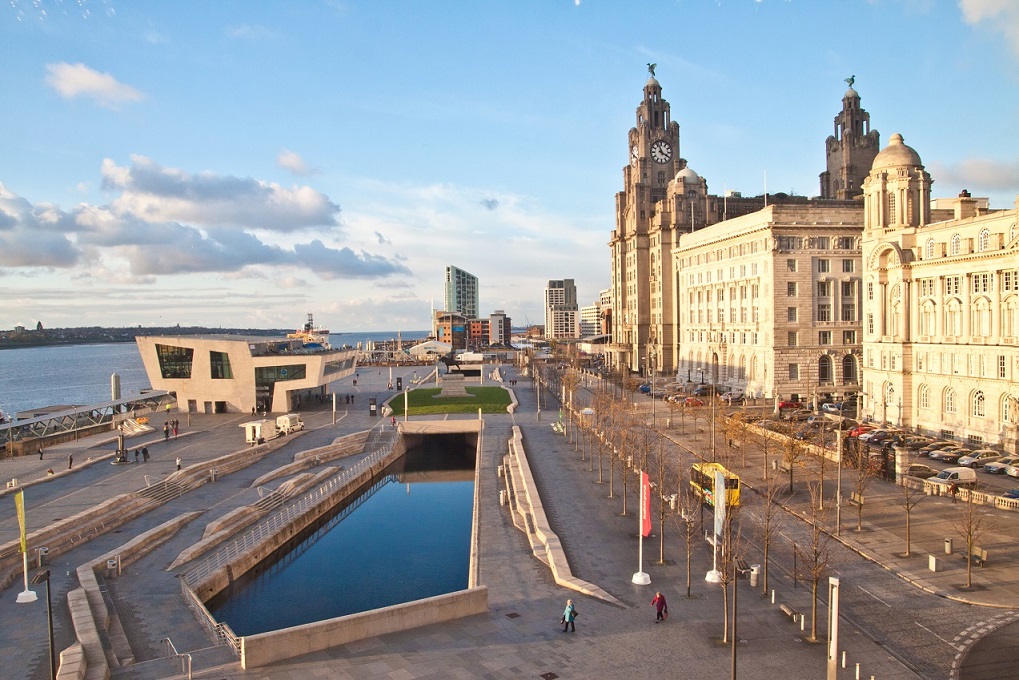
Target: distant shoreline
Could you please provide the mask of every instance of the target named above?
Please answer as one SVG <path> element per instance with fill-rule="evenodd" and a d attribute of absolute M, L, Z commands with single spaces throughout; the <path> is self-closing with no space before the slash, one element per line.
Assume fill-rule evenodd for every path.
<path fill-rule="evenodd" d="M 0 332 L 0 350 L 58 346 L 122 343 L 135 342 L 136 337 L 167 335 L 177 336 L 217 334 L 252 336 L 285 337 L 293 329 L 234 329 L 195 327 L 166 327 L 112 328 L 91 327 L 87 328 L 66 328 Z"/>

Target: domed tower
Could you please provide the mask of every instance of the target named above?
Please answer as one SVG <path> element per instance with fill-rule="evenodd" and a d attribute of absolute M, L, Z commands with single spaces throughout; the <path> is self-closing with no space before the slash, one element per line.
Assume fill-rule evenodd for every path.
<path fill-rule="evenodd" d="M 860 96 L 852 86 L 854 78 L 847 78 L 850 85 L 843 98 L 843 109 L 834 119 L 834 134 L 826 139 L 826 171 L 820 174 L 820 196 L 827 199 L 851 199 L 861 194 L 863 180 L 867 175 L 880 148 L 880 136 L 878 132 L 870 129 L 870 115 L 860 106 Z"/>
<path fill-rule="evenodd" d="M 864 231 L 883 230 L 924 226 L 930 222 L 930 199 L 932 179 L 924 168 L 918 153 L 904 142 L 901 134 L 896 133 L 889 139 L 889 145 L 875 157 L 871 171 L 863 183 L 865 208 Z"/>

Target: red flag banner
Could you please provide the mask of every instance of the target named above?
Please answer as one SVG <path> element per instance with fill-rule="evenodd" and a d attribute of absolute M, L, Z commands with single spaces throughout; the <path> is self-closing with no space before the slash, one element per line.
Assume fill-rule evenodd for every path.
<path fill-rule="evenodd" d="M 647 537 L 650 535 L 652 528 L 651 520 L 650 483 L 647 473 L 642 471 L 641 476 L 641 528 L 642 536 Z"/>

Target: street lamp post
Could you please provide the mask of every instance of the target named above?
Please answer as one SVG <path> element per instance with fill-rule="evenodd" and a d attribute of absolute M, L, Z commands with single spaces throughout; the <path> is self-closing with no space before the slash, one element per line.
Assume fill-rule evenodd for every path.
<path fill-rule="evenodd" d="M 48 626 L 49 660 L 50 666 L 50 676 L 51 680 L 55 680 L 57 671 L 54 643 L 53 620 L 52 615 L 50 585 L 50 570 L 47 569 L 35 574 L 30 582 L 35 586 L 42 582 L 45 582 L 46 596 L 46 603 Z"/>

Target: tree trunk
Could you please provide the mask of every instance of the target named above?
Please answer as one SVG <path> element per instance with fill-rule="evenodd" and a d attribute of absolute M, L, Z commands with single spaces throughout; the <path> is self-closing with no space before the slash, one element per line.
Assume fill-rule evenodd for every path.
<path fill-rule="evenodd" d="M 905 537 L 906 541 L 906 545 L 905 556 L 908 557 L 911 555 L 911 550 L 910 531 L 911 527 L 910 520 L 910 511 L 907 505 L 906 512 Z"/>
<path fill-rule="evenodd" d="M 812 601 L 811 608 L 812 616 L 810 641 L 814 642 L 817 641 L 817 612 L 818 590 L 818 580 L 815 576 L 812 580 Z"/>
<path fill-rule="evenodd" d="M 770 540 L 766 539 L 764 543 L 763 562 L 763 592 L 766 596 L 768 592 L 768 574 L 769 558 Z"/>
<path fill-rule="evenodd" d="M 728 583 L 723 581 L 722 585 L 723 591 L 723 611 L 724 615 L 723 638 L 723 643 L 728 643 L 729 623 L 729 592 Z"/>

